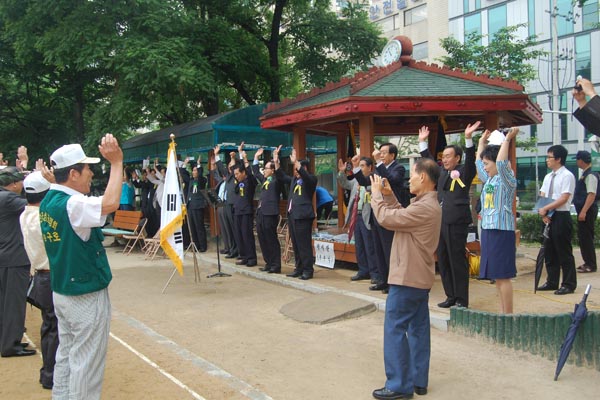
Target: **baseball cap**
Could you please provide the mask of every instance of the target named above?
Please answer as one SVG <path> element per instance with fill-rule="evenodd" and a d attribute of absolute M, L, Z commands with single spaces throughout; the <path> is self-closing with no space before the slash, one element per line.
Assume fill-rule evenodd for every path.
<path fill-rule="evenodd" d="M 0 170 L 0 187 L 6 186 L 16 182 L 22 181 L 25 175 L 18 171 L 16 167 L 7 167 Z"/>
<path fill-rule="evenodd" d="M 50 183 L 42 175 L 41 171 L 34 171 L 27 176 L 24 181 L 23 185 L 26 193 L 41 193 L 50 189 Z"/>
<path fill-rule="evenodd" d="M 581 160 L 586 163 L 590 163 L 592 162 L 592 158 L 590 152 L 583 150 L 582 151 L 578 151 L 575 157 L 576 160 Z"/>
<path fill-rule="evenodd" d="M 54 151 L 50 157 L 51 163 L 54 168 L 59 169 L 65 168 L 79 163 L 88 164 L 100 163 L 100 159 L 95 157 L 87 157 L 84 152 L 80 144 L 68 144 L 70 145 L 65 145 Z"/>

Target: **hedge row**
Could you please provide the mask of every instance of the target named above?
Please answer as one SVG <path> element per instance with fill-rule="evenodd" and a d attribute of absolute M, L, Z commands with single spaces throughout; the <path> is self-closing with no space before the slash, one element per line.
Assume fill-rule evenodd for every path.
<path fill-rule="evenodd" d="M 521 233 L 521 240 L 530 243 L 535 242 L 540 243 L 541 241 L 543 225 L 541 217 L 536 213 L 523 213 L 517 223 L 517 227 Z M 579 245 L 577 232 L 577 216 L 572 215 L 573 225 L 572 243 L 574 247 Z M 600 246 L 600 218 L 597 218 L 595 222 L 595 246 Z"/>

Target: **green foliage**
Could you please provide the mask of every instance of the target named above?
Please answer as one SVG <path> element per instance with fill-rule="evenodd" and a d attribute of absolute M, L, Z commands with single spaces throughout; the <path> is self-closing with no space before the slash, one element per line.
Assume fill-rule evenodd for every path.
<path fill-rule="evenodd" d="M 104 132 L 112 132 L 120 138 L 126 138 L 136 129 L 154 124 L 160 127 L 183 123 L 250 104 L 272 101 L 291 96 L 364 68 L 384 44 L 375 25 L 369 22 L 366 7 L 350 4 L 341 20 L 329 10 L 330 0 L 195 0 L 84 1 L 68 0 L 1 0 L 0 6 L 0 142 L 4 153 L 8 154 L 20 144 L 29 146 L 31 158 L 45 156 L 61 144 L 77 141 L 85 144 L 89 152 L 96 153 L 97 140 Z"/>
<path fill-rule="evenodd" d="M 449 54 L 438 59 L 449 67 L 472 71 L 478 74 L 484 74 L 505 79 L 512 79 L 522 84 L 537 77 L 536 71 L 532 64 L 526 62 L 545 54 L 546 52 L 532 48 L 537 44 L 535 36 L 530 36 L 523 40 L 517 39 L 516 31 L 526 24 L 501 28 L 489 41 L 488 46 L 482 46 L 482 39 L 486 36 L 475 32 L 468 35 L 463 43 L 452 37 L 440 39 L 440 45 Z"/>

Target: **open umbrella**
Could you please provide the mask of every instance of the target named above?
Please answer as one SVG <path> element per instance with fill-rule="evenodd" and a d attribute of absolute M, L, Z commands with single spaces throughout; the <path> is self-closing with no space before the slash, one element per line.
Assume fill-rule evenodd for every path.
<path fill-rule="evenodd" d="M 545 248 L 547 244 L 547 240 L 549 240 L 549 225 L 545 225 L 543 232 L 542 243 L 536 259 L 536 265 L 534 279 L 534 293 L 536 293 L 544 267 L 545 255 Z"/>
<path fill-rule="evenodd" d="M 560 350 L 556 369 L 554 379 L 556 381 L 563 367 L 566 362 L 576 336 L 577 330 L 579 326 L 586 317 L 587 313 L 586 301 L 592 286 L 588 284 L 582 299 L 580 303 L 575 305 L 575 308 L 571 318 L 572 321 Z"/>

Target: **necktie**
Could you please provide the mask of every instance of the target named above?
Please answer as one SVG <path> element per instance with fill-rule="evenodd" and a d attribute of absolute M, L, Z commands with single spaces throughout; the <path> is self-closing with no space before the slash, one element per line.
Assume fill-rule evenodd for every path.
<path fill-rule="evenodd" d="M 552 199 L 553 193 L 553 187 L 554 181 L 556 174 L 557 173 L 552 173 L 551 175 L 551 179 L 549 187 L 549 189 L 547 197 L 551 199 Z"/>

